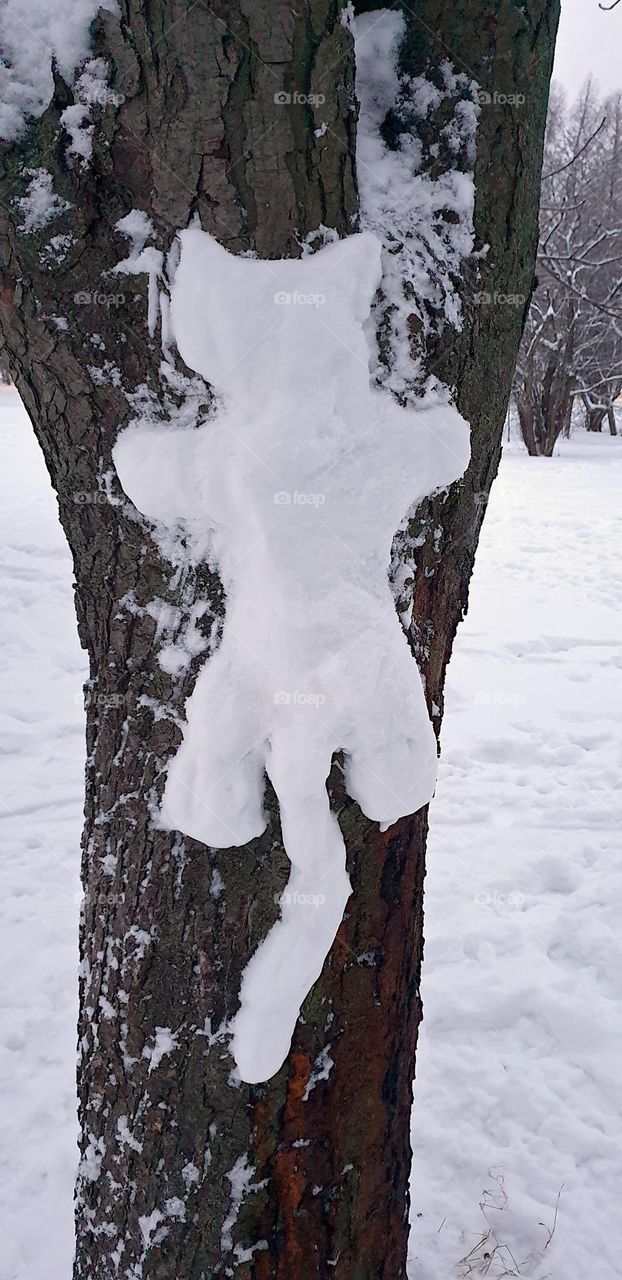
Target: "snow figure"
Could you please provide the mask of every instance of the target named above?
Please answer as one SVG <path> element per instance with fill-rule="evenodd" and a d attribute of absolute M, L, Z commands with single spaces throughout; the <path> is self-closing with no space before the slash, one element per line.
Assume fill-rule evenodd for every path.
<path fill-rule="evenodd" d="M 169 768 L 162 807 L 162 822 L 214 847 L 241 846 L 264 831 L 264 773 L 268 774 L 278 798 L 284 843 L 292 868 L 279 919 L 244 970 L 239 1011 L 233 1025 L 233 1050 L 242 1080 L 262 1082 L 278 1071 L 288 1052 L 301 1003 L 319 975 L 343 915 L 351 887 L 346 873 L 344 843 L 325 788 L 334 751 L 345 752 L 347 789 L 368 817 L 386 826 L 430 801 L 436 778 L 436 747 L 419 673 L 395 611 L 387 575 L 393 535 L 411 504 L 448 485 L 464 472 L 469 457 L 468 426 L 449 402 L 420 410 L 403 407 L 370 384 L 370 352 L 364 329 L 381 275 L 381 245 L 372 233 L 357 234 L 299 260 L 259 261 L 231 255 L 197 226 L 181 232 L 181 253 L 170 300 L 176 346 L 187 365 L 211 383 L 219 402 L 211 422 L 197 429 L 144 423 L 122 432 L 113 455 L 122 486 L 140 512 L 160 524 L 210 532 L 228 599 L 221 645 L 205 664 L 189 701 L 183 741 Z"/>

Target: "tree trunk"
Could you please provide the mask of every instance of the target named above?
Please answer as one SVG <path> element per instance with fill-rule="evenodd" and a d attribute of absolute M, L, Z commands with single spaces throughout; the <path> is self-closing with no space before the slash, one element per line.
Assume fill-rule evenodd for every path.
<path fill-rule="evenodd" d="M 585 421 L 585 427 L 587 431 L 601 433 L 603 420 L 606 412 L 604 408 L 590 406 L 589 402 L 584 397 Z"/>
<path fill-rule="evenodd" d="M 557 441 L 563 435 L 569 437 L 572 409 L 572 398 L 569 393 L 567 383 L 565 379 L 561 386 L 556 389 L 556 394 L 552 402 L 551 415 L 547 422 L 541 450 L 543 456 L 552 457 Z"/>
<path fill-rule="evenodd" d="M 296 255 L 302 238 L 321 224 L 348 235 L 357 213 L 353 43 L 335 0 L 301 0 L 296 9 L 246 0 L 188 6 L 184 0 L 121 0 L 122 18 L 102 10 L 93 28 L 94 51 L 109 63 L 115 99 L 97 105 L 93 158 L 88 168 L 69 164 L 60 116 L 73 94 L 56 72 L 54 100 L 25 137 L 2 154 L 0 324 L 6 358 L 45 455 L 75 564 L 77 625 L 89 658 L 78 1084 L 82 1159 L 78 1184 L 75 1280 L 221 1280 L 403 1280 L 406 1274 L 411 1099 L 419 1021 L 426 810 L 381 833 L 345 794 L 336 760 L 329 790 L 347 845 L 353 893 L 335 945 L 306 1003 L 287 1063 L 265 1086 L 244 1086 L 232 1071 L 226 1026 L 236 1011 L 241 971 L 275 920 L 288 871 L 275 806 L 266 836 L 240 849 L 213 850 L 153 824 L 168 762 L 179 745 L 184 707 L 206 654 L 217 643 L 223 610 L 223 590 L 208 565 L 182 576 L 162 557 L 145 521 L 127 513 L 110 452 L 143 395 L 163 421 L 178 407 L 207 405 L 210 393 L 182 367 L 175 385 L 162 384 L 160 343 L 147 335 L 145 277 L 111 274 L 128 247 L 114 225 L 134 207 L 149 215 L 162 251 L 194 216 L 230 250 L 272 257 Z M 474 76 L 491 100 L 481 108 L 476 173 L 478 242 L 489 246 L 481 277 L 501 300 L 468 309 L 461 334 L 446 331 L 432 351 L 437 375 L 456 388 L 458 407 L 472 425 L 472 461 L 464 481 L 419 510 L 411 531 L 425 535 L 415 564 L 411 637 L 436 727 L 440 727 L 445 669 L 461 618 L 487 494 L 494 478 L 523 316 L 502 297 L 530 293 L 537 232 L 538 184 L 558 0 L 504 1 L 493 16 L 487 0 L 423 0 L 408 20 L 404 63 L 415 75 L 450 59 Z M 70 205 L 48 225 L 25 232 L 18 211 L 38 168 L 51 173 L 55 193 Z M 171 675 L 157 661 L 163 647 L 189 635 L 194 658 Z M 295 92 L 324 94 L 322 136 L 313 108 L 278 101 Z M 212 611 L 197 618 L 197 603 L 208 598 Z M 517 92 L 526 104 L 506 105 Z"/>
<path fill-rule="evenodd" d="M 611 437 L 618 435 L 615 413 L 615 409 L 612 403 L 607 407 L 607 418 Z"/>
<path fill-rule="evenodd" d="M 535 417 L 533 404 L 530 398 L 517 392 L 516 400 L 519 422 L 522 438 L 529 456 L 538 456 L 538 448 L 535 425 Z"/>
<path fill-rule="evenodd" d="M 563 431 L 564 438 L 570 438 L 572 429 L 572 420 L 574 404 L 574 396 L 569 396 L 565 417 Z"/>

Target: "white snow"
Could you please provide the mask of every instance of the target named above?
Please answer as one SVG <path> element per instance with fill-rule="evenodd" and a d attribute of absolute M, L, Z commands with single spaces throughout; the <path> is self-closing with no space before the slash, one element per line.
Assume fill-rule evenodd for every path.
<path fill-rule="evenodd" d="M 144 211 L 133 209 L 115 224 L 115 229 L 131 241 L 132 248 L 130 256 L 133 261 L 139 256 L 148 240 L 154 233 L 153 223 Z"/>
<path fill-rule="evenodd" d="M 263 1081 L 279 1069 L 288 1051 L 301 1003 L 322 970 L 349 895 L 344 844 L 325 789 L 334 751 L 345 750 L 347 787 L 367 815 L 386 826 L 431 798 L 436 776 L 436 748 L 419 674 L 396 616 L 388 582 L 392 537 L 409 506 L 461 476 L 469 458 L 469 428 L 449 403 L 407 410 L 370 384 L 369 350 L 364 330 L 380 278 L 380 242 L 368 232 L 328 246 L 298 261 L 257 261 L 232 256 L 197 227 L 181 232 L 181 255 L 172 290 L 172 326 L 185 363 L 213 386 L 219 399 L 212 421 L 199 429 L 147 424 L 126 429 L 115 446 L 114 460 L 124 490 L 143 514 L 168 527 L 210 531 L 228 599 L 221 648 L 206 662 L 188 706 L 184 741 L 169 770 L 162 811 L 162 822 L 212 846 L 242 845 L 261 834 L 265 826 L 263 799 L 265 771 L 277 792 L 285 847 L 293 868 L 281 905 L 281 918 L 245 969 L 232 1047 L 243 1080 Z"/>
<path fill-rule="evenodd" d="M 77 103 L 68 107 L 61 113 L 60 120 L 69 135 L 69 145 L 67 149 L 68 155 L 77 157 L 82 161 L 88 161 L 92 154 L 92 145 L 93 125 L 89 123 L 89 114 L 88 109 L 83 103 Z"/>
<path fill-rule="evenodd" d="M 177 1044 L 177 1038 L 175 1033 L 168 1028 L 160 1027 L 156 1027 L 153 1047 L 145 1046 L 142 1056 L 149 1059 L 149 1075 L 157 1068 L 164 1057 L 173 1052 Z"/>
<path fill-rule="evenodd" d="M 303 1101 L 307 1101 L 310 1094 L 318 1083 L 329 1078 L 334 1062 L 328 1049 L 324 1048 L 315 1062 L 303 1095 Z"/>
<path fill-rule="evenodd" d="M 159 290 L 158 286 L 163 266 L 163 253 L 152 246 L 145 247 L 148 240 L 155 234 L 152 222 L 142 210 L 132 209 L 128 214 L 117 222 L 115 229 L 130 240 L 131 246 L 129 255 L 115 266 L 114 273 L 134 275 L 147 274 L 149 282 L 148 319 L 148 328 L 150 335 L 154 336 L 160 305 Z"/>
<path fill-rule="evenodd" d="M 92 155 L 94 126 L 91 109 L 95 106 L 118 105 L 124 100 L 123 96 L 111 90 L 108 84 L 108 70 L 105 60 L 101 58 L 87 60 L 74 86 L 75 103 L 69 106 L 61 113 L 60 121 L 69 135 L 67 154 L 71 163 L 73 156 L 80 165 L 88 163 Z"/>
<path fill-rule="evenodd" d="M 622 937 L 621 778 L 622 755 L 622 560 L 622 440 L 583 434 L 560 444 L 553 460 L 529 459 L 522 449 L 506 453 L 490 500 L 470 594 L 470 606 L 450 664 L 439 781 L 430 816 L 423 984 L 424 1015 L 418 1052 L 413 1121 L 414 1164 L 411 1263 L 412 1280 L 453 1280 L 469 1273 L 456 1265 L 492 1226 L 503 1249 L 486 1265 L 494 1239 L 475 1250 L 473 1275 L 502 1276 L 511 1250 L 527 1280 L 611 1280 L 620 1273 L 622 1222 L 618 1209 L 622 1172 Z M 555 1236 L 544 1250 L 562 1186 Z"/>
<path fill-rule="evenodd" d="M 127 1145 L 136 1152 L 142 1152 L 142 1144 L 133 1135 L 129 1127 L 128 1116 L 120 1116 L 117 1121 L 117 1135 L 121 1146 Z"/>
<path fill-rule="evenodd" d="M 191 1187 L 199 1183 L 201 1178 L 201 1174 L 199 1169 L 193 1162 L 188 1162 L 182 1170 L 182 1175 L 187 1192 Z"/>
<path fill-rule="evenodd" d="M 237 1159 L 233 1167 L 226 1175 L 230 1185 L 230 1203 L 229 1210 L 223 1224 L 221 1234 L 221 1248 L 226 1252 L 231 1250 L 233 1245 L 232 1230 L 238 1218 L 243 1202 L 249 1194 L 260 1189 L 265 1183 L 253 1183 L 254 1166 L 249 1162 L 246 1154 Z M 263 1242 L 255 1247 L 259 1248 L 263 1247 Z"/>
<path fill-rule="evenodd" d="M 474 99 L 476 83 L 446 60 L 441 64 L 442 90 L 422 77 L 404 77 L 397 70 L 397 56 L 405 31 L 405 17 L 394 8 L 363 13 L 351 22 L 355 43 L 357 96 L 360 103 L 357 137 L 357 166 L 362 226 L 376 233 L 383 242 L 383 299 L 374 320 L 390 333 L 391 355 L 390 368 L 378 360 L 374 373 L 378 381 L 400 395 L 416 389 L 438 394 L 441 389 L 426 367 L 423 352 L 411 352 L 412 315 L 418 316 L 424 336 L 448 324 L 460 329 L 462 312 L 456 282 L 474 249 L 474 186 L 473 173 L 478 112 Z M 437 136 L 456 166 L 442 167 L 433 175 L 425 170 L 423 147 L 418 132 L 432 108 L 446 99 L 449 118 Z M 409 127 L 396 138 L 394 147 L 388 146 L 381 131 L 387 112 L 396 105 Z"/>
<path fill-rule="evenodd" d="M 52 176 L 46 169 L 28 169 L 24 172 L 29 179 L 28 189 L 25 196 L 17 198 L 14 203 L 22 220 L 21 233 L 28 234 L 42 229 L 71 207 L 69 202 L 54 192 Z M 55 242 L 59 241 L 62 237 L 55 237 Z"/>
<path fill-rule="evenodd" d="M 53 89 L 52 58 L 56 59 L 59 71 L 70 84 L 76 68 L 87 56 L 90 24 L 100 7 L 118 13 L 117 0 L 29 0 L 26 6 L 22 0 L 2 0 L 0 11 L 0 139 L 13 140 L 22 133 L 30 117 L 40 116 L 50 101 Z"/>
<path fill-rule="evenodd" d="M 0 386 L 0 578 L 2 602 L 0 613 L 0 1000 L 0 1219 L 3 1223 L 2 1270 L 5 1280 L 64 1279 L 70 1271 L 73 1223 L 72 1202 L 76 1162 L 75 1050 L 77 1009 L 77 931 L 80 899 L 79 861 L 84 765 L 84 716 L 80 689 L 88 667 L 77 638 L 71 586 L 71 563 L 45 467 L 29 423 L 14 391 Z M 98 1152 L 93 1148 L 89 1168 L 97 1167 Z M 36 1231 L 29 1212 L 36 1206 Z"/>
<path fill-rule="evenodd" d="M 154 1209 L 150 1215 L 146 1215 L 139 1217 L 139 1226 L 143 1239 L 146 1250 L 150 1247 L 153 1237 L 163 1219 L 163 1215 L 160 1210 Z"/>
<path fill-rule="evenodd" d="M 455 1266 L 482 1234 L 481 1194 L 503 1170 L 509 1203 L 496 1220 L 517 1257 L 543 1246 L 563 1182 L 557 1227 L 545 1264 L 553 1280 L 610 1280 L 618 1274 L 622 1243 L 618 1188 L 622 1179 L 622 1045 L 613 999 L 620 996 L 622 877 L 619 847 L 622 648 L 617 614 L 622 594 L 620 485 L 622 478 L 622 441 L 582 435 L 559 446 L 559 457 L 543 461 L 506 451 L 486 517 L 467 621 L 459 632 L 449 673 L 440 779 L 432 807 L 426 895 L 425 1016 L 420 1039 L 414 1135 L 415 1156 L 410 1280 L 451 1280 L 465 1273 Z M 75 1054 L 78 882 L 84 751 L 80 688 L 87 668 L 75 634 L 70 563 L 45 467 L 16 393 L 0 388 L 0 578 L 5 605 L 0 615 L 1 765 L 0 945 L 3 975 L 0 1009 L 0 1206 L 5 1280 L 65 1280 L 71 1271 L 73 1183 L 76 1163 Z M 102 1152 L 92 1148 L 89 1168 L 95 1177 Z"/>

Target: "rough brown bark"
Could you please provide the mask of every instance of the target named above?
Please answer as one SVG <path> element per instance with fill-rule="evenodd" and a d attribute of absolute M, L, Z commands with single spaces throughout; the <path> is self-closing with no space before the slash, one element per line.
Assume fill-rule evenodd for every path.
<path fill-rule="evenodd" d="M 535 376 L 531 360 L 527 361 L 525 369 L 515 385 L 514 392 L 522 438 L 530 456 L 552 457 L 559 436 L 570 434 L 573 400 L 572 378 L 569 370 L 571 337 L 568 338 L 566 353 L 552 355 L 539 379 Z"/>
<path fill-rule="evenodd" d="M 585 403 L 585 425 L 587 431 L 597 433 L 601 432 L 604 418 L 606 412 L 605 408 L 590 408 L 589 404 Z"/>
<path fill-rule="evenodd" d="M 606 417 L 610 435 L 617 435 L 614 404 L 619 395 L 618 385 L 607 388 L 610 401 L 598 407 L 591 407 L 587 397 L 583 398 L 585 413 L 585 422 L 586 430 L 593 432 L 601 432 Z"/>
<path fill-rule="evenodd" d="M 275 811 L 266 836 L 243 849 L 219 851 L 153 828 L 149 806 L 161 793 L 166 766 L 180 739 L 180 720 L 205 652 L 177 679 L 161 671 L 156 652 L 187 628 L 196 601 L 209 597 L 212 607 L 201 623 L 208 646 L 217 643 L 223 595 L 207 566 L 181 581 L 159 554 L 144 521 L 126 515 L 111 464 L 111 445 L 133 413 L 127 397 L 146 385 L 164 417 L 194 388 L 161 389 L 158 343 L 146 337 L 144 280 L 109 275 L 127 249 L 113 225 L 134 206 L 152 217 L 162 249 L 194 215 L 233 252 L 251 248 L 261 256 L 295 255 L 299 238 L 323 223 L 345 236 L 355 224 L 353 49 L 335 0 L 301 0 L 295 9 L 282 3 L 121 0 L 121 19 L 102 13 L 94 28 L 94 49 L 108 60 L 121 105 L 100 107 L 92 166 L 83 173 L 68 166 L 59 115 L 72 93 L 57 76 L 54 102 L 21 143 L 3 151 L 4 194 L 0 220 L 0 326 L 6 357 L 44 452 L 74 560 L 79 631 L 89 656 L 81 996 L 79 1090 L 83 1161 L 79 1188 L 75 1280 L 221 1280 L 404 1280 L 406 1254 L 412 1082 L 421 1009 L 422 901 L 427 814 L 423 811 L 380 835 L 344 793 L 336 760 L 330 790 L 346 838 L 354 896 L 321 978 L 306 1002 L 288 1062 L 266 1086 L 236 1084 L 224 1028 L 235 1012 L 241 971 L 274 920 L 288 872 Z M 477 166 L 477 233 L 489 245 L 480 284 L 499 297 L 530 294 L 537 229 L 537 190 L 558 0 L 527 0 L 521 10 L 508 0 L 423 0 L 407 16 L 406 64 L 413 72 L 434 69 L 445 56 L 472 74 L 492 98 L 481 114 Z M 426 537 L 416 559 L 411 637 L 436 725 L 440 728 L 444 675 L 457 625 L 465 609 L 477 538 L 494 474 L 523 316 L 519 307 L 495 302 L 468 309 L 463 334 L 443 337 L 431 356 L 438 374 L 456 387 L 459 407 L 472 423 L 473 459 L 467 475 L 445 498 L 425 503 L 413 526 Z M 25 169 L 41 166 L 53 174 L 55 191 L 72 205 L 49 231 L 24 235 L 13 203 L 27 188 Z M 313 109 L 279 106 L 275 94 L 321 92 L 329 133 L 316 139 Z M 148 1055 L 160 1027 L 175 1030 L 175 1047 L 150 1071 Z M 63 261 L 50 259 L 46 243 L 59 230 L 75 237 Z M 164 634 L 147 606 L 156 598 L 173 607 Z M 239 1206 L 228 1174 L 249 1174 Z M 527 98 L 522 109 L 496 98 L 518 92 Z M 96 299 L 123 293 L 119 307 Z"/>

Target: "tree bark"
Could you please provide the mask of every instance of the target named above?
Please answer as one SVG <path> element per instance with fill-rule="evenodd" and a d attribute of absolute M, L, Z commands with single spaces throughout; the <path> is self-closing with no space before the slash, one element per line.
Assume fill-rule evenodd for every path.
<path fill-rule="evenodd" d="M 591 407 L 587 399 L 583 400 L 585 412 L 585 426 L 587 431 L 601 433 L 603 421 L 606 413 L 606 408 L 595 407 Z"/>
<path fill-rule="evenodd" d="M 533 457 L 538 456 L 538 446 L 536 432 L 534 407 L 530 396 L 517 391 L 516 400 L 519 422 L 522 438 L 529 455 Z"/>
<path fill-rule="evenodd" d="M 233 1075 L 226 1026 L 236 1011 L 241 971 L 276 918 L 288 871 L 273 800 L 268 833 L 245 848 L 217 851 L 155 826 L 151 815 L 180 739 L 184 707 L 207 652 L 218 642 L 223 609 L 222 588 L 207 565 L 182 577 L 162 557 L 145 521 L 127 516 L 112 463 L 111 447 L 146 389 L 163 421 L 178 406 L 209 394 L 182 368 L 175 388 L 161 384 L 159 340 L 147 336 L 145 279 L 111 274 L 128 249 L 114 225 L 134 207 L 150 216 L 163 251 L 193 216 L 231 250 L 273 257 L 296 255 L 301 238 L 323 224 L 346 236 L 357 222 L 353 43 L 335 0 L 301 0 L 296 8 L 244 0 L 187 5 L 184 0 L 121 0 L 121 18 L 102 11 L 93 27 L 94 52 L 107 60 L 118 101 L 98 106 L 92 163 L 85 169 L 69 165 L 60 115 L 73 93 L 56 72 L 54 101 L 19 143 L 2 152 L 0 323 L 3 351 L 43 449 L 75 564 L 77 624 L 89 661 L 78 1082 L 82 1159 L 78 1184 L 75 1280 L 221 1280 L 403 1280 L 406 1274 L 412 1083 L 421 1006 L 422 914 L 427 814 L 424 810 L 381 834 L 345 794 L 336 759 L 329 789 L 346 841 L 353 892 L 335 945 L 305 1005 L 287 1063 L 267 1085 L 248 1087 Z M 493 15 L 488 0 L 424 0 L 406 16 L 405 65 L 416 75 L 448 59 L 471 74 L 492 99 L 481 111 L 476 172 L 478 243 L 489 246 L 480 281 L 500 296 L 530 294 L 537 233 L 538 185 L 558 0 L 502 1 Z M 440 729 L 445 669 L 462 613 L 487 496 L 498 465 L 505 414 L 523 319 L 520 308 L 498 303 L 468 308 L 461 334 L 445 331 L 430 354 L 437 374 L 457 389 L 457 405 L 472 424 L 472 461 L 464 480 L 417 512 L 412 531 L 424 534 L 413 569 L 412 642 L 436 728 Z M 25 234 L 16 205 L 39 166 L 52 174 L 55 193 L 70 205 L 51 226 Z M 159 650 L 191 628 L 205 646 L 181 675 L 168 675 L 157 662 Z M 328 132 L 318 138 L 313 108 L 279 104 L 281 93 L 322 93 Z M 50 252 L 50 235 L 71 235 L 65 255 Z M 208 597 L 212 610 L 196 621 L 196 603 Z M 507 95 L 525 94 L 524 107 L 507 106 Z M 162 1028 L 173 1032 L 164 1054 Z"/>

